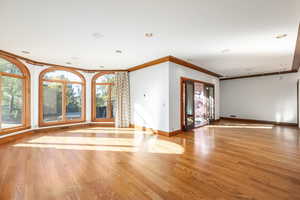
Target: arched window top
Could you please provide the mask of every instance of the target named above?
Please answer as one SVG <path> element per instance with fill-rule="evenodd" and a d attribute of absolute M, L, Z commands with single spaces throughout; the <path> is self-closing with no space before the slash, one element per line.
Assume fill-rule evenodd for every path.
<path fill-rule="evenodd" d="M 97 76 L 96 79 L 96 83 L 114 83 L 115 81 L 115 74 L 113 73 L 108 73 L 104 74 L 95 75 Z"/>
<path fill-rule="evenodd" d="M 2 56 L 4 57 L 0 57 L 0 72 L 12 74 L 16 74 L 17 75 L 22 76 L 24 75 L 20 68 L 19 68 L 15 62 L 16 62 L 15 60 L 7 57 Z"/>
<path fill-rule="evenodd" d="M 76 82 L 80 82 L 84 83 L 85 82 L 84 78 L 81 74 L 76 71 L 68 69 L 57 67 L 53 67 L 55 68 L 49 68 L 43 71 L 42 74 L 42 78 L 45 80 L 56 80 L 61 81 Z"/>

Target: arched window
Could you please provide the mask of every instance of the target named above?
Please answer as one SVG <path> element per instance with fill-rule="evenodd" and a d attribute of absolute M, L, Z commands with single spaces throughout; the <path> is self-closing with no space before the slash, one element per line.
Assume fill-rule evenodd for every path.
<path fill-rule="evenodd" d="M 114 122 L 115 112 L 116 111 L 115 106 L 116 99 L 115 92 L 115 74 L 112 72 L 102 72 L 97 74 L 93 77 L 92 84 L 92 121 L 109 122 Z"/>
<path fill-rule="evenodd" d="M 16 59 L 6 56 L 0 54 L 0 116 L 0 135 L 25 129 L 30 127 L 30 104 L 29 100 L 30 92 L 30 75 L 29 71 L 25 65 Z"/>
<path fill-rule="evenodd" d="M 42 126 L 62 124 L 82 122 L 85 121 L 85 80 L 83 76 L 78 72 L 67 68 L 59 67 L 52 67 L 45 70 L 40 74 L 39 99 L 39 125 Z"/>

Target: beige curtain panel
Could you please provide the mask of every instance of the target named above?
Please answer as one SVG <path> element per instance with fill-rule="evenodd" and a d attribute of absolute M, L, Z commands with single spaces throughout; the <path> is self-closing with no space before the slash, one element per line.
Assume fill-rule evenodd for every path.
<path fill-rule="evenodd" d="M 124 128 L 129 127 L 130 123 L 130 106 L 129 87 L 129 83 L 128 72 L 117 72 L 116 75 L 116 111 L 115 122 L 115 126 L 119 128 Z"/>

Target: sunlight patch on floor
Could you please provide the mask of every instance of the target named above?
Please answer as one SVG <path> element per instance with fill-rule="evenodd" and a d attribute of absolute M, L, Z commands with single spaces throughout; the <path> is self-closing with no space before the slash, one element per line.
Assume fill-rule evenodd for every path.
<path fill-rule="evenodd" d="M 137 129 L 133 128 L 123 128 L 109 127 L 92 127 L 87 129 L 94 130 L 115 130 L 124 131 L 122 130 L 130 131 L 134 131 Z"/>
<path fill-rule="evenodd" d="M 155 134 L 151 131 L 134 130 L 122 129 L 115 128 L 111 129 L 101 128 L 94 129 L 96 128 L 90 128 L 86 129 L 80 129 L 67 131 L 65 132 L 72 133 L 89 133 L 104 134 L 102 133 L 109 134 L 145 134 L 150 135 Z"/>
<path fill-rule="evenodd" d="M 43 136 L 27 141 L 28 142 L 12 145 L 15 147 L 20 147 L 43 148 L 63 149 L 70 150 L 82 150 L 105 151 L 132 152 L 145 152 L 149 153 L 172 154 L 181 154 L 184 152 L 184 148 L 180 145 L 173 142 L 162 140 L 155 137 L 146 138 L 142 136 L 143 137 L 125 138 L 113 138 L 91 137 L 83 137 L 61 136 Z"/>
<path fill-rule="evenodd" d="M 273 127 L 273 125 L 266 125 L 250 124 L 236 124 L 238 125 L 232 124 L 226 124 L 222 125 L 208 125 L 205 127 L 212 128 L 239 128 L 256 129 L 272 129 Z"/>
<path fill-rule="evenodd" d="M 103 151 L 111 151 L 130 152 L 137 152 L 139 148 L 135 147 L 124 147 L 106 146 L 100 146 L 82 145 L 74 145 L 56 144 L 36 144 L 26 143 L 23 143 L 14 145 L 16 147 L 22 147 L 41 148 L 49 148 L 67 150 L 84 150 Z"/>

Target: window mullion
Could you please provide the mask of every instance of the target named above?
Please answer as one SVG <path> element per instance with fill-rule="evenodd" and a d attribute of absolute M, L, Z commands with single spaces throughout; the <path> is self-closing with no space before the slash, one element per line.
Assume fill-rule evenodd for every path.
<path fill-rule="evenodd" d="M 67 98 L 66 91 L 67 90 L 66 87 L 66 83 L 62 83 L 63 87 L 62 103 L 62 121 L 65 121 L 63 122 L 67 121 L 66 118 L 66 103 L 67 99 L 65 98 Z"/>
<path fill-rule="evenodd" d="M 112 109 L 111 100 L 111 85 L 108 85 L 108 91 L 109 89 L 108 94 L 108 109 L 109 113 L 108 111 L 108 116 L 107 116 L 110 120 L 112 118 L 111 107 Z"/>
<path fill-rule="evenodd" d="M 22 111 L 22 124 L 25 125 L 26 123 L 26 116 L 25 111 L 26 111 L 25 107 L 26 109 L 26 104 L 27 102 L 25 98 L 24 98 L 26 94 L 26 81 L 27 80 L 23 79 L 23 84 L 22 88 L 23 86 L 22 91 L 23 96 Z"/>

